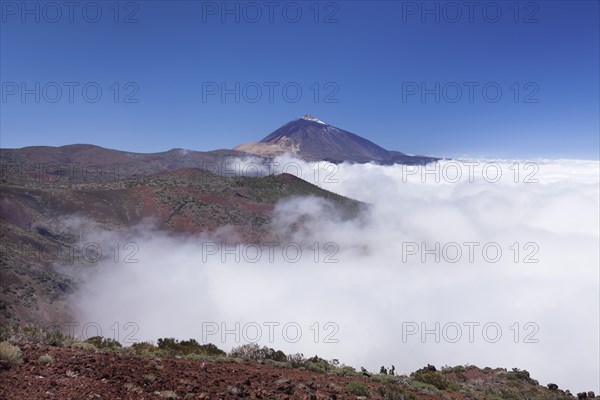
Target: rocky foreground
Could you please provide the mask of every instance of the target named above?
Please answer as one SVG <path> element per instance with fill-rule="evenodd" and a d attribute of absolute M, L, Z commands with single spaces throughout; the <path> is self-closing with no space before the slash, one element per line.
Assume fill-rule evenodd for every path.
<path fill-rule="evenodd" d="M 272 360 L 252 361 L 229 357 L 212 357 L 200 358 L 140 356 L 125 348 L 117 351 L 94 349 L 90 346 L 81 348 L 28 343 L 19 343 L 19 360 L 0 360 L 0 399 L 178 399 L 233 399 L 237 398 L 260 399 L 366 399 L 484 399 L 488 400 L 511 399 L 572 399 L 576 397 L 552 384 L 547 387 L 530 378 L 527 371 L 457 366 L 440 370 L 430 365 L 407 376 L 402 376 L 355 371 L 349 367 L 340 367 L 327 371 L 320 371 L 313 368 L 293 368 L 285 363 L 266 362 Z M 577 396 L 595 397 L 591 392 Z"/>

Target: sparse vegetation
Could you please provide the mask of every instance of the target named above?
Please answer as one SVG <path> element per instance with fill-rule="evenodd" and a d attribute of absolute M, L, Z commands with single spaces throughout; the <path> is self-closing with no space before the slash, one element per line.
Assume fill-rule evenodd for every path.
<path fill-rule="evenodd" d="M 54 346 L 62 346 L 72 344 L 74 339 L 62 333 L 58 327 L 23 326 L 8 326 L 4 327 L 0 327 L 0 341 L 5 341 L 13 343 L 19 343 L 28 342 L 37 343 Z"/>
<path fill-rule="evenodd" d="M 550 389 L 539 385 L 527 371 L 515 368 L 511 370 L 486 368 L 482 369 L 472 366 L 445 366 L 439 371 L 429 365 L 416 371 L 409 376 L 396 374 L 395 367 L 380 368 L 377 375 L 362 368 L 358 371 L 335 360 L 328 361 L 317 356 L 307 358 L 301 353 L 287 355 L 282 351 L 255 344 L 237 346 L 228 355 L 212 344 L 201 345 L 193 339 L 181 341 L 172 338 L 160 339 L 158 346 L 151 343 L 137 343 L 128 348 L 121 348 L 118 342 L 100 337 L 93 337 L 82 343 L 68 339 L 59 341 L 65 347 L 71 347 L 71 352 L 78 350 L 95 352 L 94 357 L 116 356 L 97 351 L 98 347 L 119 353 L 116 359 L 126 360 L 132 356 L 148 359 L 135 382 L 120 383 L 132 396 L 153 393 L 161 398 L 193 398 L 196 393 L 190 389 L 198 383 L 190 377 L 180 377 L 178 381 L 170 383 L 164 379 L 163 370 L 169 371 L 175 361 L 163 359 L 172 356 L 193 360 L 204 367 L 204 362 L 221 363 L 230 363 L 233 370 L 240 368 L 235 364 L 247 365 L 254 362 L 278 368 L 306 370 L 325 375 L 324 379 L 330 381 L 326 388 L 340 394 L 346 392 L 359 397 L 370 396 L 374 393 L 388 400 L 416 400 L 423 397 L 449 400 L 453 394 L 460 394 L 461 398 L 473 400 L 480 398 L 491 400 L 520 400 L 524 395 L 533 400 L 568 400 L 573 399 L 568 391 Z M 39 353 L 49 342 L 61 337 L 36 328 L 14 330 L 10 337 L 31 338 L 40 341 L 19 343 L 23 348 L 6 341 L 0 343 L 0 360 L 16 364 L 23 362 L 23 352 L 35 351 L 35 358 L 25 361 L 42 365 L 49 365 L 57 359 L 59 352 Z M 71 378 L 88 375 L 87 369 L 73 367 L 59 372 Z M 341 376 L 357 377 L 349 383 L 340 384 L 334 380 Z M 178 386 L 164 387 L 173 383 Z"/>

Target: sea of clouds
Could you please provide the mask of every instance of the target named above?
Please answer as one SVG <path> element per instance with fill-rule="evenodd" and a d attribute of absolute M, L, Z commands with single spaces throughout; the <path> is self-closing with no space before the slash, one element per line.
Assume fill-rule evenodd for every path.
<path fill-rule="evenodd" d="M 108 257 L 79 276 L 83 284 L 72 302 L 89 337 L 100 327 L 103 335 L 126 342 L 171 337 L 211 342 L 224 349 L 254 341 L 290 353 L 300 352 L 375 371 L 393 365 L 398 373 L 408 373 L 429 363 L 437 366 L 465 364 L 526 369 L 542 384 L 552 382 L 574 391 L 599 390 L 599 284 L 600 165 L 598 161 L 552 160 L 447 160 L 421 167 L 396 165 L 308 163 L 282 156 L 267 166 L 260 159 L 229 160 L 228 171 L 253 176 L 289 172 L 327 190 L 367 203 L 361 213 L 350 220 L 331 203 L 312 197 L 286 199 L 276 205 L 273 228 L 280 238 L 279 244 L 260 247 L 247 243 L 233 248 L 222 245 L 209 234 L 181 237 L 143 227 L 124 234 L 92 232 L 91 239 L 119 244 L 122 253 Z"/>

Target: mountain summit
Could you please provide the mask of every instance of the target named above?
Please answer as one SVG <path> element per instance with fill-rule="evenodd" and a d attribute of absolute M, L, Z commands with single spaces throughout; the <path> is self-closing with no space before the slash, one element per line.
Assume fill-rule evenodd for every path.
<path fill-rule="evenodd" d="M 386 150 L 372 142 L 357 135 L 328 124 L 312 115 L 305 115 L 282 126 L 258 142 L 251 142 L 237 146 L 233 149 L 260 156 L 271 157 L 287 153 L 308 161 L 357 162 L 355 163 L 375 162 L 385 164 L 401 163 L 406 164 L 424 164 L 436 160 L 435 158 L 419 156 L 410 156 L 400 152 Z"/>

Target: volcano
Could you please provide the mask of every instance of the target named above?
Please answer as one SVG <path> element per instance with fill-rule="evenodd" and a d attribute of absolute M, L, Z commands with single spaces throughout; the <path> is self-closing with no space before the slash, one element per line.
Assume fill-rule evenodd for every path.
<path fill-rule="evenodd" d="M 360 136 L 345 130 L 338 128 L 310 115 L 305 115 L 304 117 L 296 119 L 285 124 L 258 142 L 252 142 L 240 145 L 233 149 L 262 157 L 273 157 L 287 153 L 299 158 L 309 161 L 351 162 L 358 163 L 376 162 L 382 164 L 424 164 L 438 160 L 437 158 L 422 156 L 414 156 L 396 151 L 387 150 Z"/>

